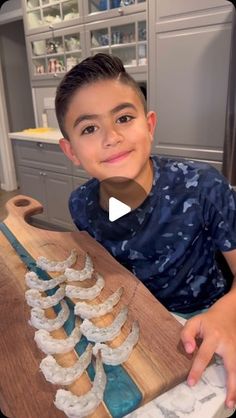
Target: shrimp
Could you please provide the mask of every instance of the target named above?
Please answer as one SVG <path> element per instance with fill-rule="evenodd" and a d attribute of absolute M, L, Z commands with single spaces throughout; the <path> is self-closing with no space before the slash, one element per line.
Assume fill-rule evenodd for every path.
<path fill-rule="evenodd" d="M 84 319 L 89 319 L 101 316 L 106 314 L 112 311 L 113 308 L 119 301 L 123 292 L 123 287 L 121 287 L 109 297 L 105 300 L 105 302 L 98 304 L 89 304 L 85 302 L 77 302 L 74 307 L 74 313 Z"/>
<path fill-rule="evenodd" d="M 133 348 L 137 343 L 139 338 L 139 328 L 138 321 L 134 321 L 132 326 L 132 330 L 131 332 L 123 343 L 123 344 L 116 348 L 112 348 L 104 344 L 100 343 L 96 343 L 93 349 L 93 353 L 95 356 L 100 349 L 101 355 L 103 363 L 109 365 L 114 365 L 112 366 L 118 365 L 128 360 Z"/>
<path fill-rule="evenodd" d="M 90 320 L 86 319 L 84 320 L 80 326 L 80 328 L 84 336 L 90 341 L 97 342 L 101 342 L 110 341 L 114 339 L 120 332 L 121 328 L 124 324 L 127 318 L 128 312 L 128 308 L 126 305 L 125 307 L 121 309 L 121 310 L 113 322 L 110 326 L 101 328 L 102 327 L 96 327 Z"/>
<path fill-rule="evenodd" d="M 39 329 L 39 330 L 35 332 L 34 340 L 36 341 L 38 347 L 46 354 L 57 354 L 66 353 L 72 350 L 75 346 L 80 340 L 81 336 L 81 332 L 79 327 L 78 326 L 73 329 L 73 330 L 68 338 L 62 339 L 57 339 L 52 337 L 49 332 L 43 329 Z"/>
<path fill-rule="evenodd" d="M 61 410 L 70 418 L 82 418 L 94 412 L 103 399 L 106 382 L 106 376 L 100 356 L 97 356 L 96 361 L 96 366 L 95 377 L 93 383 L 92 389 L 84 395 L 80 396 L 76 396 L 69 391 L 63 389 L 59 389 L 56 394 L 55 404 L 57 408 Z"/>
<path fill-rule="evenodd" d="M 73 281 L 81 281 L 91 278 L 93 271 L 94 271 L 93 264 L 91 257 L 87 254 L 86 253 L 85 265 L 83 269 L 81 270 L 76 270 L 72 268 L 66 268 L 65 272 L 65 276 L 66 276 L 68 282 Z"/>
<path fill-rule="evenodd" d="M 53 356 L 49 355 L 40 362 L 40 368 L 43 373 L 46 380 L 54 384 L 61 385 L 68 385 L 72 383 L 81 376 L 91 362 L 92 354 L 92 344 L 89 344 L 84 352 L 76 362 L 73 366 L 67 368 L 59 365 L 56 361 Z"/>
<path fill-rule="evenodd" d="M 97 297 L 100 293 L 104 286 L 105 282 L 103 278 L 100 274 L 96 273 L 97 280 L 94 286 L 93 286 L 89 288 L 77 287 L 79 286 L 66 285 L 65 292 L 67 297 L 71 298 L 75 298 L 91 300 Z"/>
<path fill-rule="evenodd" d="M 43 309 L 46 309 L 56 305 L 64 298 L 65 294 L 65 290 L 64 286 L 59 288 L 58 289 L 52 296 L 48 296 L 44 297 L 40 295 L 42 294 L 36 289 L 30 289 L 25 292 L 25 294 L 26 300 L 28 305 L 32 307 L 39 307 Z"/>
<path fill-rule="evenodd" d="M 52 331 L 61 328 L 69 317 L 70 312 L 69 308 L 67 304 L 63 299 L 61 302 L 61 306 L 62 308 L 59 313 L 57 317 L 53 319 L 46 318 L 45 315 L 44 310 L 41 308 L 36 307 L 31 309 L 31 318 L 29 322 L 30 324 L 31 325 L 38 329 L 44 329 L 48 331 Z"/>
<path fill-rule="evenodd" d="M 63 275 L 61 275 L 55 278 L 48 280 L 44 280 L 40 279 L 36 273 L 32 271 L 25 273 L 25 281 L 28 287 L 31 288 L 36 289 L 40 291 L 44 291 L 49 290 L 64 282 L 67 278 Z"/>
<path fill-rule="evenodd" d="M 42 269 L 47 271 L 54 272 L 62 272 L 67 268 L 72 266 L 75 262 L 77 257 L 77 253 L 75 249 L 73 249 L 70 255 L 66 260 L 60 261 L 49 260 L 45 257 L 41 256 L 36 260 L 36 265 Z"/>

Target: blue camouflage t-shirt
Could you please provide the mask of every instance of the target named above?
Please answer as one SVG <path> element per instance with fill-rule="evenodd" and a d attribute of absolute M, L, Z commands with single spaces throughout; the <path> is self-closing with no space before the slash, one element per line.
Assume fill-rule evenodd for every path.
<path fill-rule="evenodd" d="M 209 307 L 227 291 L 227 283 L 215 261 L 215 254 L 216 250 L 225 251 L 236 249 L 236 194 L 223 176 L 215 169 L 206 164 L 190 161 L 179 161 L 153 156 L 153 182 L 151 192 L 139 207 L 114 222 L 109 221 L 108 213 L 99 206 L 99 180 L 92 179 L 72 192 L 69 202 L 70 211 L 74 222 L 79 229 L 86 231 L 106 248 L 118 261 L 137 276 L 148 288 L 162 304 L 172 311 L 186 313 Z"/>

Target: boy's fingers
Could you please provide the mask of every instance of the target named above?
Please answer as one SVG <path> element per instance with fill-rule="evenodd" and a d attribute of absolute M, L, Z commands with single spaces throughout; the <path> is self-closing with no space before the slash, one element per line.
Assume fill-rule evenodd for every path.
<path fill-rule="evenodd" d="M 224 357 L 224 364 L 227 374 L 227 392 L 226 403 L 227 407 L 231 409 L 235 407 L 236 405 L 236 366 L 235 351 L 231 350 L 230 354 L 228 351 L 227 356 Z"/>
<path fill-rule="evenodd" d="M 200 319 L 197 318 L 199 317 L 195 317 L 190 320 L 187 321 L 183 328 L 181 332 L 181 339 L 187 353 L 193 353 L 196 347 L 196 343 L 195 339 L 199 333 L 200 325 Z"/>
<path fill-rule="evenodd" d="M 236 407 L 236 373 L 235 371 L 233 372 L 229 372 L 227 380 L 227 392 L 226 403 L 227 407 L 231 409 Z"/>
<path fill-rule="evenodd" d="M 188 376 L 187 381 L 190 386 L 194 385 L 200 378 L 202 374 L 211 360 L 213 356 L 215 347 L 214 341 L 209 339 L 205 339 L 202 343 L 199 349 L 195 358 Z"/>

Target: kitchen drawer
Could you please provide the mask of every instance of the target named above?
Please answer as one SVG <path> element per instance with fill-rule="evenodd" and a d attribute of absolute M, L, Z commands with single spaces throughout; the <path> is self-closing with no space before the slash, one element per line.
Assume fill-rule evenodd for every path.
<path fill-rule="evenodd" d="M 16 165 L 18 165 L 41 169 L 65 174 L 72 174 L 72 164 L 62 152 L 57 144 L 51 144 L 40 142 L 35 142 L 14 140 L 13 143 Z"/>

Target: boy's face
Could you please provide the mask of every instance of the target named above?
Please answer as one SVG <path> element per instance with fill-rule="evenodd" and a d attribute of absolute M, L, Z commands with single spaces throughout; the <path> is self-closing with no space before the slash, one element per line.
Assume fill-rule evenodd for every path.
<path fill-rule="evenodd" d="M 65 119 L 65 129 L 70 140 L 60 139 L 60 145 L 64 153 L 72 160 L 75 165 L 81 165 L 93 177 L 102 180 L 114 177 L 124 177 L 138 181 L 140 176 L 144 176 L 148 165 L 156 118 L 154 112 L 150 112 L 146 115 L 140 98 L 133 88 L 116 80 L 103 80 L 83 87 L 75 93 L 70 103 Z"/>

